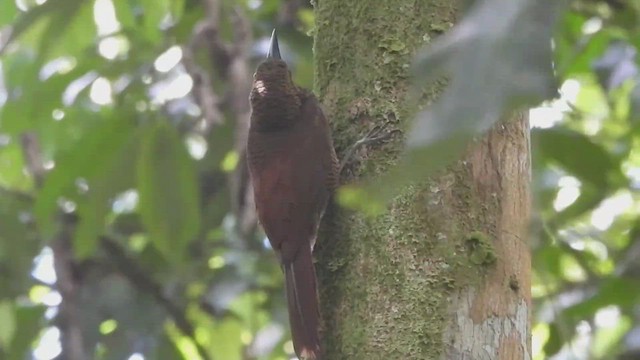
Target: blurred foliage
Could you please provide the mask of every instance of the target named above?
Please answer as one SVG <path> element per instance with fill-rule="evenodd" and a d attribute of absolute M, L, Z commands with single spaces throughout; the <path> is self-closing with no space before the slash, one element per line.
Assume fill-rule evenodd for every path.
<path fill-rule="evenodd" d="M 286 359 L 291 354 L 280 270 L 243 203 L 242 147 L 237 140 L 241 113 L 232 94 L 247 94 L 228 68 L 233 59 L 202 45 L 191 54 L 196 31 L 211 13 L 207 2 L 192 0 L 0 0 L 0 359 L 47 359 L 60 356 L 60 329 L 64 329 L 60 282 L 52 262 L 66 233 L 74 258 L 68 264 L 77 287 L 74 299 L 90 359 L 198 359 Z M 463 22 L 469 27 L 490 23 L 505 25 L 455 38 L 417 58 L 416 75 L 425 77 L 424 65 L 447 62 L 454 77 L 445 105 L 420 115 L 409 145 L 423 142 L 442 153 L 458 133 L 468 137 L 494 123 L 507 105 L 532 103 L 548 96 L 547 57 L 544 42 L 557 15 L 553 45 L 554 67 L 562 96 L 532 111 L 535 203 L 533 247 L 534 265 L 533 293 L 537 306 L 533 340 L 536 359 L 640 359 L 640 208 L 635 190 L 640 186 L 640 78 L 637 59 L 640 1 L 568 1 L 568 7 L 558 13 L 550 3 L 529 12 L 530 0 L 513 1 L 512 17 L 503 17 L 501 1 L 488 1 Z M 246 56 L 247 75 L 264 52 L 266 38 L 274 26 L 279 26 L 285 56 L 293 65 L 296 82 L 311 88 L 313 10 L 306 0 L 220 0 L 218 29 L 205 35 L 207 45 L 221 40 L 227 48 L 242 38 L 237 31 L 242 21 L 250 24 Z M 214 104 L 222 118 L 209 120 L 200 91 L 207 82 L 218 95 Z M 443 126 L 423 137 L 421 125 L 434 116 Z M 475 123 L 466 121 L 476 111 L 491 114 Z M 205 69 L 207 79 L 199 78 L 195 69 Z M 474 106 L 458 108 L 461 101 Z"/>
<path fill-rule="evenodd" d="M 188 0 L 1 0 L 0 4 L 0 359 L 26 359 L 32 351 L 38 359 L 60 357 L 60 333 L 65 330 L 61 284 L 56 284 L 53 256 L 61 255 L 56 247 L 64 233 L 70 232 L 74 259 L 70 263 L 77 288 L 73 298 L 81 323 L 86 357 L 98 359 L 128 359 L 134 354 L 153 359 L 204 358 L 229 359 L 284 359 L 291 353 L 280 271 L 260 232 L 242 230 L 232 197 L 238 182 L 235 176 L 241 149 L 233 141 L 237 119 L 230 88 L 248 97 L 248 84 L 235 84 L 226 71 L 231 57 L 211 61 L 206 44 L 215 36 L 228 47 L 236 42 L 237 20 L 250 24 L 245 56 L 237 59 L 246 63 L 247 79 L 264 51 L 270 30 L 277 25 L 285 43 L 284 54 L 294 63 L 296 80 L 308 87 L 312 85 L 311 38 L 307 35 L 314 23 L 311 5 L 304 1 L 219 1 L 217 10 L 206 8 L 215 2 Z M 224 118 L 207 122 L 194 94 L 203 81 L 190 72 L 189 66 L 203 70 L 219 99 L 215 105 Z M 218 10 L 217 34 L 205 33 L 205 43 L 190 47 L 199 28 Z M 26 144 L 26 135 L 37 138 L 36 146 Z M 47 171 L 41 178 L 35 170 L 40 165 Z M 35 149 L 37 165 L 28 153 Z M 234 55 L 220 51 L 216 56 Z"/>

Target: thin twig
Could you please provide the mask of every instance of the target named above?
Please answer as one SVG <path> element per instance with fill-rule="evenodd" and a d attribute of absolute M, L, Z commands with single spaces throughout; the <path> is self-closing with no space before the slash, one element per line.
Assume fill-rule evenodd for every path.
<path fill-rule="evenodd" d="M 141 292 L 146 293 L 153 297 L 167 312 L 178 329 L 186 336 L 191 339 L 199 354 L 203 360 L 210 360 L 207 350 L 196 340 L 194 327 L 188 319 L 184 310 L 164 294 L 162 286 L 149 277 L 145 271 L 133 260 L 127 255 L 125 250 L 114 240 L 102 236 L 101 241 L 101 246 L 109 256 L 109 259 L 115 263 L 117 270 L 123 274 L 133 286 Z"/>
<path fill-rule="evenodd" d="M 54 268 L 56 275 L 56 287 L 62 298 L 59 308 L 61 324 L 62 341 L 62 350 L 68 360 L 83 360 L 88 359 L 84 347 L 81 307 L 79 297 L 80 281 L 74 275 L 74 269 L 75 265 L 73 251 L 71 245 L 72 224 L 63 221 L 59 232 L 51 243 L 54 260 Z M 37 187 L 41 187 L 43 182 L 46 171 L 39 142 L 35 133 L 24 133 L 21 138 L 21 143 L 27 169 L 32 176 Z"/>

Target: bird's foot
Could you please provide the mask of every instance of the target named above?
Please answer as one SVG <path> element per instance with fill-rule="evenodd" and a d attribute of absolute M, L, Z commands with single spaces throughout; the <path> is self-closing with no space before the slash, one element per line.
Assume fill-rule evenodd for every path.
<path fill-rule="evenodd" d="M 371 144 L 383 142 L 391 138 L 395 133 L 400 133 L 400 129 L 388 129 L 391 122 L 386 120 L 383 124 L 377 125 L 370 130 L 365 136 L 357 141 L 349 148 L 341 161 L 338 174 L 341 174 L 344 168 L 354 156 L 356 152 L 360 147 Z"/>

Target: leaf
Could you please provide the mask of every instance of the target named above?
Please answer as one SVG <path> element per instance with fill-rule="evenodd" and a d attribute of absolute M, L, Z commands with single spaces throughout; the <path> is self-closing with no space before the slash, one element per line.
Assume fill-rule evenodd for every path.
<path fill-rule="evenodd" d="M 43 32 L 40 38 L 40 47 L 38 55 L 41 60 L 44 60 L 50 46 L 57 44 L 60 37 L 65 31 L 69 25 L 73 23 L 74 17 L 80 10 L 91 9 L 93 2 L 81 0 L 49 0 L 41 5 L 35 6 L 30 9 L 19 17 L 12 26 L 10 34 L 4 42 L 0 44 L 0 56 L 7 49 L 8 45 L 19 38 L 35 24 L 44 21 L 47 25 L 47 31 Z M 92 29 L 87 28 L 82 31 L 86 34 L 90 34 Z"/>
<path fill-rule="evenodd" d="M 159 341 L 159 345 L 155 350 L 153 356 L 150 358 L 155 358 L 161 360 L 175 360 L 184 358 L 175 344 L 167 335 L 168 334 L 163 334 L 158 341 Z"/>
<path fill-rule="evenodd" d="M 39 54 L 43 62 L 49 59 L 53 59 L 64 55 L 83 56 L 86 50 L 94 51 L 97 31 L 93 16 L 94 1 L 72 0 L 67 0 L 69 8 L 66 12 L 58 11 L 52 18 L 47 31 L 41 39 Z"/>
<path fill-rule="evenodd" d="M 547 341 L 544 346 L 544 352 L 547 357 L 553 356 L 559 352 L 564 344 L 563 335 L 559 329 L 558 324 L 554 323 L 549 324 L 549 336 Z"/>
<path fill-rule="evenodd" d="M 0 148 L 0 167 L 3 171 L 0 171 L 0 186 L 2 186 L 16 190 L 25 191 L 30 190 L 33 185 L 32 179 L 24 171 L 25 164 L 24 163 L 22 148 L 17 142 L 14 141 L 4 147 Z"/>
<path fill-rule="evenodd" d="M 158 44 L 162 39 L 162 34 L 160 26 L 164 19 L 169 14 L 170 6 L 170 0 L 138 0 L 138 3 L 141 5 L 144 12 L 143 22 L 144 26 L 141 30 L 145 33 L 145 38 L 153 43 Z"/>
<path fill-rule="evenodd" d="M 549 220 L 555 227 L 577 217 L 594 208 L 612 192 L 616 184 L 621 184 L 624 178 L 618 162 L 614 160 L 604 148 L 583 134 L 561 127 L 555 127 L 548 129 L 537 129 L 532 132 L 532 142 L 535 146 L 536 151 L 534 157 L 544 163 L 558 166 L 579 179 L 582 184 L 579 197 L 575 202 Z"/>
<path fill-rule="evenodd" d="M 555 163 L 584 182 L 588 182 L 599 188 L 604 188 L 608 187 L 609 179 L 612 175 L 620 175 L 620 164 L 616 162 L 604 148 L 594 142 L 584 134 L 564 128 L 555 127 L 548 129 L 536 130 L 532 131 L 532 141 L 536 146 L 536 151 L 539 156 L 546 161 Z"/>
<path fill-rule="evenodd" d="M 200 225 L 200 203 L 199 190 L 193 162 L 177 131 L 165 121 L 159 121 L 151 127 L 147 128 L 143 136 L 138 164 L 137 180 L 140 199 L 140 211 L 143 222 L 150 235 L 150 239 L 159 250 L 171 260 L 177 260 L 182 256 L 185 244 L 191 240 L 198 234 Z"/>
<path fill-rule="evenodd" d="M 115 116 L 110 116 L 99 120 L 85 135 L 66 151 L 55 158 L 56 167 L 45 177 L 44 183 L 38 194 L 34 210 L 40 229 L 46 234 L 50 235 L 54 228 L 54 214 L 57 209 L 57 202 L 60 196 L 66 195 L 70 196 L 74 195 L 75 183 L 78 178 L 90 179 L 106 165 L 111 163 L 113 158 L 130 138 L 133 127 L 132 115 L 125 112 L 120 112 Z"/>
<path fill-rule="evenodd" d="M 575 324 L 580 320 L 588 319 L 599 310 L 610 305 L 616 305 L 623 309 L 632 309 L 637 303 L 640 298 L 640 284 L 637 280 L 628 278 L 619 278 L 609 277 L 602 280 L 601 284 L 597 292 L 591 297 L 564 310 L 563 314 Z"/>
<path fill-rule="evenodd" d="M 33 259 L 41 249 L 40 239 L 36 236 L 30 216 L 30 212 L 33 202 L 30 196 L 16 191 L 5 190 L 0 188 L 0 301 L 4 299 L 11 299 L 25 293 L 33 283 L 30 274 L 33 264 Z"/>
<path fill-rule="evenodd" d="M 630 120 L 637 122 L 640 120 L 640 78 L 636 78 L 636 82 L 631 92 L 630 97 L 630 110 L 629 112 Z"/>
<path fill-rule="evenodd" d="M 62 74 L 55 73 L 43 81 L 39 79 L 37 67 L 17 64 L 8 71 L 31 71 L 7 84 L 8 89 L 21 95 L 10 99 L 0 113 L 2 119 L 1 130 L 9 134 L 18 134 L 24 131 L 36 129 L 41 129 L 46 126 L 62 126 L 58 123 L 53 121 L 52 114 L 53 110 L 63 108 L 63 95 L 69 84 L 89 71 L 96 63 L 92 61 L 87 61 L 76 66 L 71 70 Z M 23 57 L 18 57 L 15 61 L 20 62 Z"/>
<path fill-rule="evenodd" d="M 591 66 L 593 61 L 604 52 L 608 45 L 615 36 L 607 27 L 592 34 L 585 34 L 583 28 L 587 19 L 584 15 L 575 12 L 567 11 L 560 21 L 556 35 L 554 38 L 555 48 L 555 68 L 558 73 L 559 77 L 564 79 L 586 73 L 591 74 Z"/>
<path fill-rule="evenodd" d="M 20 336 L 14 336 L 13 340 L 8 352 L 9 356 L 7 360 L 21 360 L 27 358 L 27 354 L 31 351 L 31 346 L 39 332 L 44 322 L 44 315 L 46 308 L 45 306 L 20 306 L 16 308 L 16 333 Z"/>
<path fill-rule="evenodd" d="M 18 10 L 16 6 L 14 1 L 2 1 L 0 4 L 0 30 L 4 26 L 14 21 L 15 18 L 18 14 Z"/>
<path fill-rule="evenodd" d="M 554 0 L 488 0 L 477 3 L 467 16 L 456 26 L 418 54 L 413 67 L 416 84 L 421 87 L 441 75 L 449 75 L 449 85 L 439 99 L 418 115 L 407 141 L 408 150 L 401 166 L 394 174 L 394 180 L 403 183 L 424 178 L 454 159 L 458 159 L 474 137 L 489 129 L 507 112 L 519 106 L 535 105 L 556 95 L 556 85 L 553 77 L 551 43 L 552 33 L 561 2 Z M 398 188 L 395 183 L 391 188 Z"/>
<path fill-rule="evenodd" d="M 8 345 L 12 340 L 16 332 L 16 318 L 13 306 L 11 302 L 7 301 L 2 301 L 0 304 L 0 349 L 8 347 Z"/>
<path fill-rule="evenodd" d="M 134 175 L 135 171 L 134 167 L 137 155 L 138 141 L 137 133 L 129 132 L 129 137 L 121 143 L 121 148 L 115 150 L 113 155 L 92 178 L 88 179 L 89 191 L 84 202 L 78 204 L 79 223 L 76 228 L 74 242 L 74 248 L 76 255 L 80 258 L 84 258 L 93 254 L 97 246 L 99 236 L 105 232 L 106 217 L 110 213 L 111 207 L 110 201 L 116 194 L 134 186 Z"/>

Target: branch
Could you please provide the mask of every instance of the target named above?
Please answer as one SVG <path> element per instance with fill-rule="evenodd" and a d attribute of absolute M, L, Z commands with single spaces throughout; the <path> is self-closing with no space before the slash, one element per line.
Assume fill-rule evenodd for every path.
<path fill-rule="evenodd" d="M 125 276 L 133 286 L 143 293 L 147 293 L 157 301 L 167 312 L 179 330 L 192 341 L 202 359 L 210 360 L 207 350 L 196 340 L 194 327 L 188 319 L 184 310 L 163 293 L 162 286 L 149 277 L 143 269 L 133 260 L 128 256 L 122 246 L 114 240 L 105 237 L 101 237 L 101 246 L 109 256 L 109 259 L 113 261 L 117 270 Z"/>
<path fill-rule="evenodd" d="M 194 80 L 193 96 L 203 112 L 205 120 L 205 132 L 211 129 L 212 125 L 222 124 L 223 116 L 219 105 L 226 104 L 225 111 L 229 113 L 229 117 L 235 119 L 235 130 L 234 149 L 239 155 L 241 160 L 235 172 L 229 176 L 228 180 L 232 195 L 232 210 L 238 221 L 240 234 L 243 238 L 255 231 L 257 223 L 253 194 L 248 185 L 248 175 L 245 162 L 245 149 L 250 117 L 250 105 L 248 99 L 251 86 L 251 71 L 249 67 L 249 49 L 252 42 L 251 33 L 251 23 L 241 7 L 237 6 L 232 8 L 230 16 L 233 32 L 231 42 L 224 41 L 219 29 L 222 6 L 220 0 L 204 0 L 206 18 L 195 26 L 188 46 L 183 47 L 183 64 Z M 194 55 L 201 45 L 207 50 L 212 68 L 211 75 L 196 64 Z M 213 76 L 222 81 L 227 81 L 226 92 L 221 96 L 214 91 L 211 81 Z"/>
<path fill-rule="evenodd" d="M 73 224 L 63 221 L 61 229 L 51 243 L 54 260 L 54 268 L 56 275 L 56 287 L 62 298 L 59 308 L 61 322 L 62 344 L 62 352 L 68 360 L 83 360 L 88 359 L 84 347 L 81 309 L 79 297 L 80 281 L 74 275 L 74 269 L 75 265 L 73 251 L 71 245 L 71 237 Z M 35 133 L 30 132 L 22 135 L 21 140 L 22 149 L 29 173 L 33 176 L 36 187 L 41 188 L 46 171 L 42 159 L 42 153 L 38 139 Z"/>
<path fill-rule="evenodd" d="M 205 129 L 203 129 L 205 133 L 209 131 L 213 125 L 218 125 L 223 123 L 223 115 L 219 108 L 220 100 L 219 96 L 215 92 L 208 73 L 199 67 L 195 60 L 195 54 L 198 44 L 204 36 L 208 29 L 204 26 L 196 26 L 190 42 L 187 46 L 182 46 L 183 56 L 182 62 L 187 72 L 193 79 L 193 95 L 196 102 L 199 106 L 205 120 Z"/>

